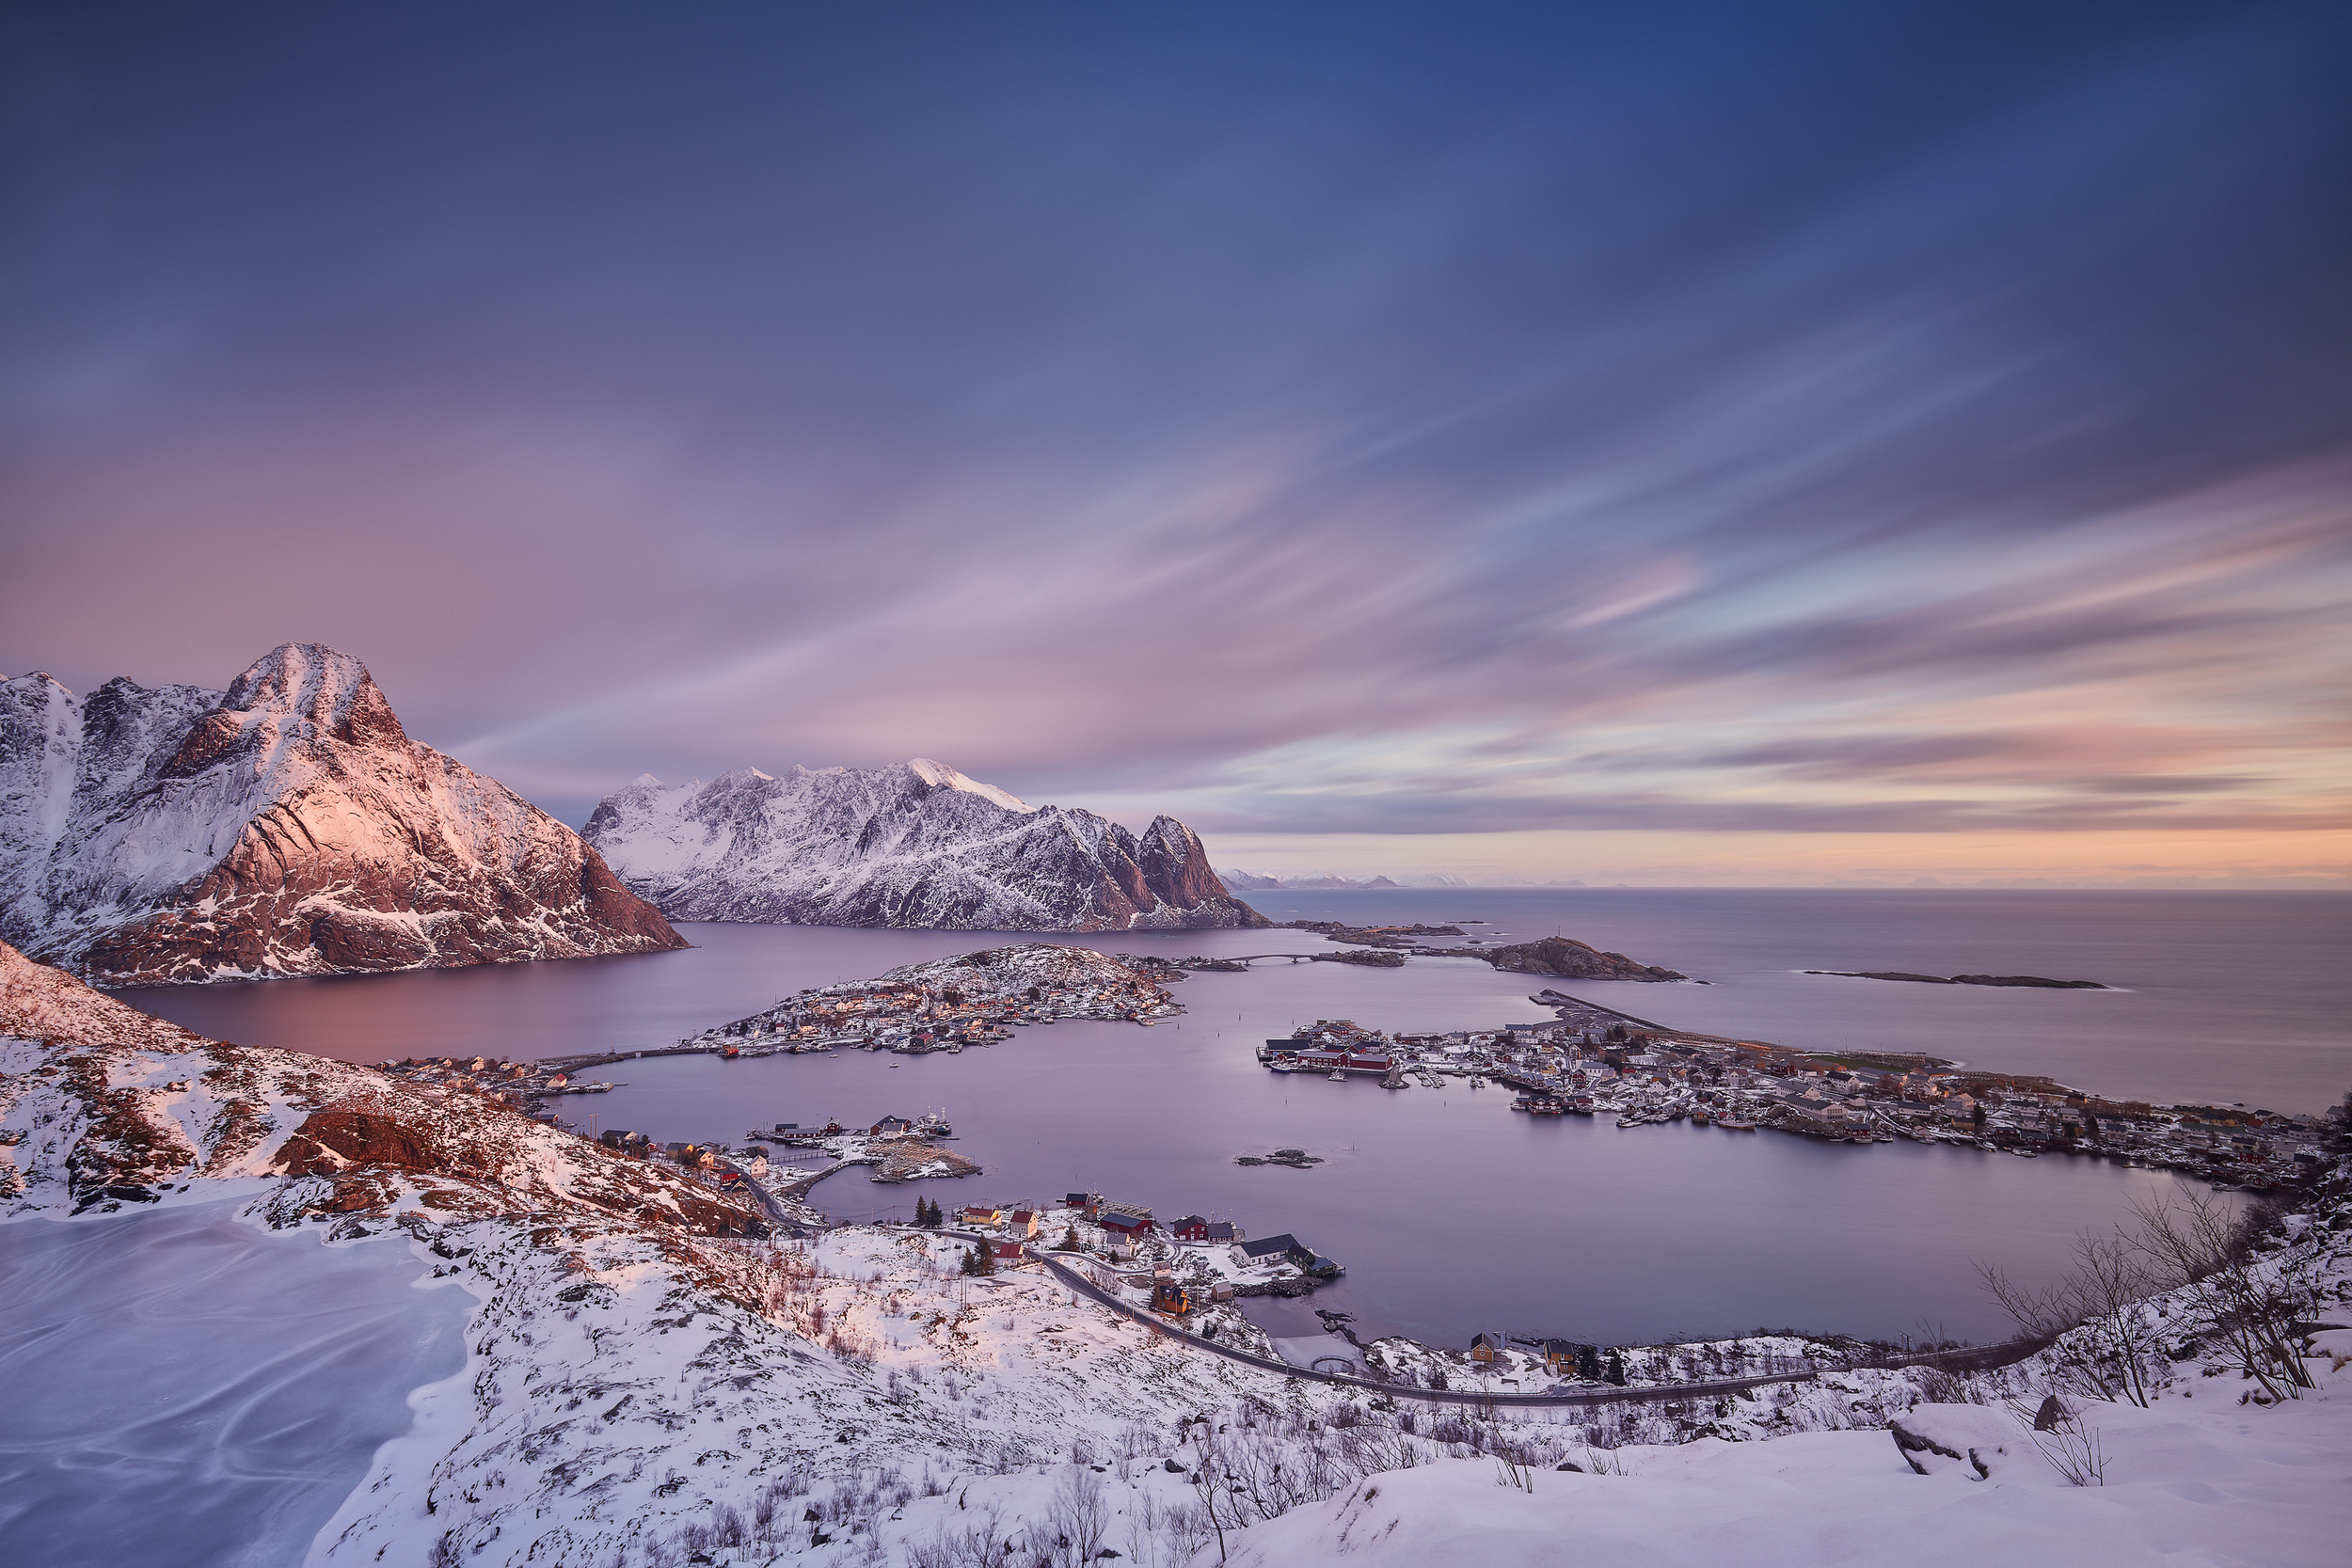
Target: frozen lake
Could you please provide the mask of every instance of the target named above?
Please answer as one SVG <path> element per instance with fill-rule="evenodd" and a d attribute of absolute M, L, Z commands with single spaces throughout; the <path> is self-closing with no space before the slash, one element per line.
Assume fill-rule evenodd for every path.
<path fill-rule="evenodd" d="M 0 1426 L 0 1562 L 45 1568 L 270 1568 L 300 1562 L 311 1539 L 361 1478 L 377 1446 L 410 1430 L 409 1392 L 459 1370 L 471 1298 L 454 1287 L 415 1288 L 421 1270 L 404 1240 L 326 1247 L 314 1232 L 276 1234 L 234 1220 L 230 1204 L 218 1204 L 70 1222 L 33 1220 L 0 1226 L 0 1386 L 7 1389 L 8 1420 Z"/>

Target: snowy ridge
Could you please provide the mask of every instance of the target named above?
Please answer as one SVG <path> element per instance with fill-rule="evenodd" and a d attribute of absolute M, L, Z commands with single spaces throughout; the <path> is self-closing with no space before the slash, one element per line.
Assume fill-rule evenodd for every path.
<path fill-rule="evenodd" d="M 921 759 L 875 769 L 794 768 L 780 779 L 748 768 L 671 787 L 647 774 L 602 801 L 587 824 L 585 836 L 628 885 L 676 919 L 900 927 L 1058 931 L 1259 927 L 1267 923 L 1218 881 L 1196 833 L 1173 817 L 1160 816 L 1140 837 L 1089 811 L 1029 804 L 934 761 Z"/>
<path fill-rule="evenodd" d="M 658 914 L 624 889 L 577 834 L 497 784 L 408 737 L 359 660 L 319 645 L 285 644 L 244 672 L 225 693 L 113 680 L 83 701 L 39 673 L 0 683 L 0 937 L 91 977 L 128 984 L 394 969 L 656 950 L 683 944 Z"/>

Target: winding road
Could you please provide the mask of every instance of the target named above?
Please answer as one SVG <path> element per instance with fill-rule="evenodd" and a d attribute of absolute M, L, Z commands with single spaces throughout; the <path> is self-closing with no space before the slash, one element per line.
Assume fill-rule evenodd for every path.
<path fill-rule="evenodd" d="M 1771 1385 L 1819 1380 L 1821 1370 L 1706 1382 L 1546 1393 L 1502 1393 L 1429 1389 L 1297 1367 L 1216 1343 L 1170 1324 L 1157 1315 L 1116 1297 L 1053 1256 L 1030 1247 L 1026 1253 L 1075 1293 L 1119 1311 L 1162 1335 L 1226 1359 L 1279 1374 L 1431 1403 L 1508 1406 L 1585 1406 L 1632 1402 L 1682 1401 L 1731 1395 Z M 2042 1350 L 2048 1340 L 2037 1338 L 1993 1346 L 1891 1356 L 1874 1364 L 1887 1368 L 1935 1364 L 1955 1370 L 1979 1370 L 2013 1363 Z"/>

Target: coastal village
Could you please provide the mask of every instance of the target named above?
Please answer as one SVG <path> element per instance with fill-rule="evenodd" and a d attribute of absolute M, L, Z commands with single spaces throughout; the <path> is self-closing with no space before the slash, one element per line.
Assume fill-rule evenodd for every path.
<path fill-rule="evenodd" d="M 2108 1101 L 2042 1077 L 1973 1069 L 1934 1057 L 1893 1053 L 1810 1053 L 1775 1044 L 1679 1031 L 1547 987 L 1529 997 L 1551 1021 L 1437 1033 L 1391 1034 L 1346 1020 L 1322 1020 L 1256 1048 L 1268 1072 L 1376 1082 L 1391 1091 L 1454 1085 L 1494 1092 L 1497 1108 L 1533 1117 L 1607 1117 L 1624 1130 L 1680 1122 L 1736 1134 L 1771 1131 L 1854 1145 L 1907 1139 L 2025 1157 L 2070 1155 L 2173 1170 L 2222 1186 L 2271 1192 L 2301 1187 L 2325 1168 L 2319 1128 L 2263 1110 Z M 1651 1352 L 1481 1333 L 1462 1351 L 1404 1340 L 1356 1341 L 1342 1313 L 1324 1314 L 1325 1335 L 1272 1338 L 1237 1308 L 1248 1296 L 1302 1296 L 1344 1275 L 1343 1266 L 1290 1232 L 1254 1239 L 1232 1222 L 1194 1213 L 1162 1220 L 1149 1207 L 1076 1191 L 1052 1200 L 973 1201 L 950 1210 L 924 1197 L 913 1227 L 961 1243 L 972 1273 L 1041 1269 L 1189 1336 L 1295 1365 L 1426 1386 L 1513 1391 L 1687 1378 L 1691 1367 L 1646 1364 Z M 1244 967 L 1220 958 L 1168 961 L 1036 942 L 913 965 L 872 980 L 806 990 L 765 1011 L 664 1047 L 532 1063 L 433 1057 L 384 1064 L 390 1074 L 437 1093 L 483 1095 L 547 1123 L 561 1124 L 551 1101 L 612 1088 L 591 1069 L 639 1057 L 692 1053 L 735 1058 L 850 1049 L 916 1054 L 990 1045 L 1020 1028 L 1082 1020 L 1153 1024 L 1182 1013 L 1168 989 L 1190 971 Z M 978 1175 L 981 1166 L 944 1146 L 954 1134 L 944 1114 L 887 1115 L 866 1126 L 776 1124 L 728 1142 L 657 1142 L 635 1131 L 601 1130 L 598 1141 L 763 1208 L 776 1232 L 810 1237 L 837 1224 L 806 1201 L 817 1183 L 853 1165 L 885 1185 Z M 1827 1340 L 1775 1337 L 1715 1346 L 1709 1367 L 1772 1373 L 1841 1354 Z M 1325 932 L 1342 943 L 1368 938 L 1421 955 L 1438 928 Z M 1236 1161 L 1311 1169 L 1318 1157 L 1291 1148 Z M 1603 963 L 1642 969 L 1613 953 Z"/>
<path fill-rule="evenodd" d="M 1435 1086 L 1445 1077 L 1508 1093 L 1512 1110 L 1528 1116 L 1608 1116 L 1622 1129 L 1682 1121 L 1740 1133 L 1768 1130 L 1834 1141 L 1947 1143 L 2030 1158 L 2051 1153 L 2106 1158 L 2129 1165 L 2170 1169 L 2218 1184 L 2269 1193 L 2312 1180 L 2324 1164 L 2316 1127 L 2306 1119 L 2258 1109 L 2109 1101 L 2040 1076 L 1965 1069 L 1935 1057 L 1894 1053 L 1808 1053 L 1769 1043 L 1672 1032 L 1548 990 L 1531 999 L 1560 1013 L 1558 1022 L 1429 1035 L 1390 1035 L 1343 1020 L 1320 1022 L 1259 1048 L 1260 1060 L 1274 1072 L 1376 1077 L 1389 1087 Z"/>

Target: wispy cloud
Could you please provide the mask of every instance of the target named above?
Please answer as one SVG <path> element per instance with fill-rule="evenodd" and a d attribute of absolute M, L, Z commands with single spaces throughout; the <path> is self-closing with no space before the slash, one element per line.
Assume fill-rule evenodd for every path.
<path fill-rule="evenodd" d="M 367 657 L 413 729 L 573 815 L 628 776 L 938 755 L 1031 797 L 1188 814 L 1213 832 L 1297 834 L 2307 834 L 2342 826 L 2352 556 L 2352 237 L 2331 220 L 2352 135 L 2329 71 L 2352 24 L 2323 10 L 2036 17 L 2030 46 L 1975 9 L 1864 8 L 1805 19 L 1722 8 L 1684 21 L 1426 12 L 1330 29 L 1276 16 L 944 18 L 912 32 L 868 18 L 679 19 L 623 40 L 500 22 L 309 16 L 260 47 L 187 24 L 126 40 L 63 11 L 29 16 L 8 146 L 22 172 L 0 252 L 22 304 L 0 332 L 9 667 L 216 683 L 281 637 L 325 637 Z"/>

